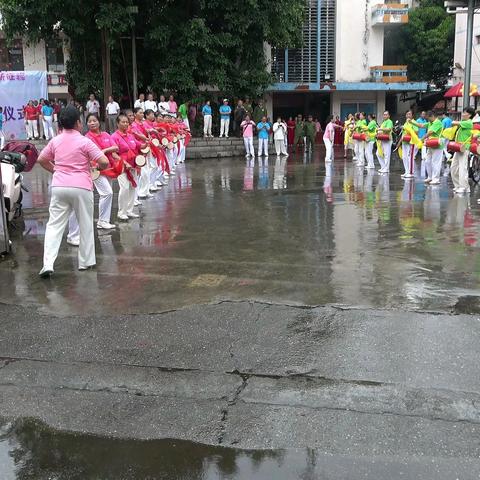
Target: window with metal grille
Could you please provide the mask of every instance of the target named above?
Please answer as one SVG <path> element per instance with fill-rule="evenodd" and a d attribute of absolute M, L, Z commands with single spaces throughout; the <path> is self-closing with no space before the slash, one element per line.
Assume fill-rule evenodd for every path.
<path fill-rule="evenodd" d="M 320 82 L 327 81 L 335 81 L 335 48 L 336 26 L 336 0 L 321 0 L 320 3 L 320 65 L 319 72 L 320 70 Z"/>

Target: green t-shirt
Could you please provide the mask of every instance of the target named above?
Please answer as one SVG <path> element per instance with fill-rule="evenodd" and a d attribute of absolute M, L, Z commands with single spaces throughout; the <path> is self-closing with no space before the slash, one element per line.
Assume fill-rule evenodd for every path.
<path fill-rule="evenodd" d="M 378 125 L 376 121 L 375 120 L 371 120 L 368 125 L 367 128 L 367 141 L 369 142 L 373 142 L 376 140 L 376 136 Z"/>
<path fill-rule="evenodd" d="M 441 120 L 440 119 L 436 119 L 433 123 L 429 123 L 428 126 L 428 130 L 426 131 L 430 132 L 429 138 L 439 138 L 443 129 L 443 125 Z"/>
<path fill-rule="evenodd" d="M 357 133 L 363 133 L 365 129 L 362 127 L 367 127 L 367 121 L 364 119 L 356 121 L 356 125 L 355 129 Z"/>
<path fill-rule="evenodd" d="M 469 143 L 472 133 L 473 125 L 473 121 L 471 120 L 466 120 L 460 122 L 459 128 L 456 135 L 456 141 L 462 143 Z"/>
<path fill-rule="evenodd" d="M 186 104 L 181 104 L 179 108 L 178 109 L 178 114 L 179 112 L 183 120 L 187 118 L 187 108 Z"/>
<path fill-rule="evenodd" d="M 380 127 L 380 129 L 384 130 L 389 130 L 389 132 L 388 133 L 384 132 L 380 132 L 383 134 L 387 134 L 390 136 L 390 140 L 392 137 L 393 123 L 391 119 L 388 119 L 383 121 Z"/>

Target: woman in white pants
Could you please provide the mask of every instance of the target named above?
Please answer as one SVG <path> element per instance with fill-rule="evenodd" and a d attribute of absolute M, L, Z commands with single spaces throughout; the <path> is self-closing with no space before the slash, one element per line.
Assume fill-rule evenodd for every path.
<path fill-rule="evenodd" d="M 54 110 L 49 101 L 45 100 L 41 110 L 43 129 L 46 140 L 52 139 L 55 135 L 53 128 L 53 120 Z"/>
<path fill-rule="evenodd" d="M 245 118 L 240 125 L 242 131 L 242 135 L 246 152 L 246 157 L 255 157 L 255 154 L 253 141 L 253 137 L 255 125 L 255 122 L 251 120 L 249 115 L 246 115 Z"/>
<path fill-rule="evenodd" d="M 136 140 L 144 144 L 147 144 L 149 140 L 149 135 L 144 124 L 144 112 L 142 108 L 138 107 L 134 109 L 134 114 L 135 120 L 130 126 L 130 130 Z M 153 196 L 150 192 L 150 172 L 151 170 L 149 161 L 145 166 L 141 168 L 137 191 L 139 199 L 143 199 L 152 198 Z"/>
<path fill-rule="evenodd" d="M 70 214 L 74 211 L 78 219 L 80 227 L 80 242 L 78 256 L 78 270 L 86 270 L 96 264 L 93 225 L 93 185 L 90 170 L 91 163 L 96 162 L 100 170 L 107 168 L 109 164 L 108 160 L 101 150 L 92 142 L 80 134 L 82 126 L 78 110 L 72 106 L 68 106 L 60 113 L 60 123 L 63 130 L 61 134 L 50 141 L 40 154 L 38 161 L 42 167 L 53 174 L 52 185 L 52 193 L 49 210 L 49 218 L 46 229 L 45 236 L 43 267 L 39 273 L 42 278 L 50 277 L 53 273 L 56 260 L 64 231 L 67 225 Z"/>
<path fill-rule="evenodd" d="M 277 122 L 273 126 L 273 133 L 275 148 L 277 156 L 282 155 L 288 157 L 288 154 L 286 148 L 287 124 L 283 121 L 282 121 L 281 117 L 277 117 Z"/>
<path fill-rule="evenodd" d="M 365 156 L 367 160 L 367 164 L 366 168 L 370 170 L 376 169 L 375 167 L 373 151 L 376 139 L 376 135 L 378 127 L 376 120 L 376 115 L 372 114 L 367 115 L 368 123 L 366 132 L 367 138 L 365 145 Z"/>
<path fill-rule="evenodd" d="M 120 114 L 117 118 L 117 131 L 112 134 L 112 139 L 119 148 L 118 153 L 124 165 L 123 172 L 118 177 L 119 188 L 118 201 L 118 220 L 127 221 L 131 218 L 137 218 L 140 216 L 134 213 L 133 209 L 135 201 L 135 196 L 137 176 L 135 172 L 135 158 L 143 144 L 128 132 L 129 126 L 128 116 L 124 114 Z"/>
<path fill-rule="evenodd" d="M 333 149 L 335 129 L 333 121 L 333 116 L 327 116 L 327 124 L 324 131 L 323 140 L 326 148 L 325 163 L 329 163 L 333 161 Z"/>
<path fill-rule="evenodd" d="M 258 134 L 258 154 L 259 158 L 263 154 L 268 159 L 268 146 L 269 134 L 271 126 L 268 122 L 267 117 L 263 116 L 261 121 L 256 126 Z"/>

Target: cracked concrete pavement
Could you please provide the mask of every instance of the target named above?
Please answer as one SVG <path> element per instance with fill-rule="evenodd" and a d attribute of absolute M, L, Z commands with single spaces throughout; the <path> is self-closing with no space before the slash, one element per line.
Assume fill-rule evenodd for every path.
<path fill-rule="evenodd" d="M 406 461 L 413 458 L 466 459 L 480 469 L 480 377 L 478 371 L 480 319 L 472 315 L 445 315 L 326 306 L 310 308 L 252 302 L 226 302 L 193 306 L 160 314 L 76 316 L 59 317 L 43 315 L 31 308 L 0 305 L 0 410 L 9 418 L 34 417 L 57 429 L 123 438 L 149 439 L 172 438 L 245 449 L 312 448 L 334 455 L 381 457 Z"/>

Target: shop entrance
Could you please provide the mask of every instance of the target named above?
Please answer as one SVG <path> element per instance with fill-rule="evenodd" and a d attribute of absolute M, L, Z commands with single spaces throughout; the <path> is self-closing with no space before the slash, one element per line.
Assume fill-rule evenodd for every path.
<path fill-rule="evenodd" d="M 314 118 L 318 118 L 323 125 L 331 110 L 331 97 L 329 93 L 312 92 L 276 93 L 273 94 L 273 108 L 274 118 L 280 116 L 288 120 L 289 116 L 294 117 L 300 114 L 307 116 L 311 114 Z"/>

